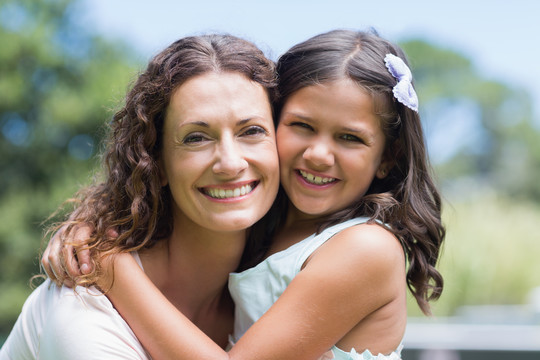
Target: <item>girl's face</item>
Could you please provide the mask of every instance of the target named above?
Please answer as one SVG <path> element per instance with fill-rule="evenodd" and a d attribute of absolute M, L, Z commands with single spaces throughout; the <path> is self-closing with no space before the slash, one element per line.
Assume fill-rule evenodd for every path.
<path fill-rule="evenodd" d="M 283 107 L 277 131 L 278 150 L 280 162 L 281 182 L 291 201 L 298 211 L 297 216 L 310 218 L 328 215 L 344 208 L 359 200 L 366 192 L 375 176 L 384 177 L 387 165 L 383 160 L 385 145 L 385 138 L 377 117 L 374 113 L 371 96 L 355 83 L 346 78 L 332 82 L 305 87 L 292 94 L 287 100 Z"/>
<path fill-rule="evenodd" d="M 279 170 L 272 113 L 267 93 L 262 86 L 237 73 L 207 73 L 190 79 L 177 88 L 173 94 L 165 116 L 163 139 L 163 153 L 161 161 L 162 185 L 169 185 L 174 201 L 174 215 L 176 223 L 181 222 L 182 226 L 197 226 L 216 231 L 231 231 L 244 230 L 260 219 L 269 209 L 276 195 L 279 183 Z"/>

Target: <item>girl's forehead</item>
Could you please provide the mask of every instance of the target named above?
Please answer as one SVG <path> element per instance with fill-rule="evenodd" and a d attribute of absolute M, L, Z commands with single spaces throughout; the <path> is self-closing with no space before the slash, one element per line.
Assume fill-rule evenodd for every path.
<path fill-rule="evenodd" d="M 294 104 L 295 106 L 316 107 L 323 109 L 330 105 L 335 111 L 335 107 L 341 107 L 345 109 L 364 112 L 371 112 L 373 105 L 373 100 L 371 94 L 364 88 L 360 86 L 355 82 L 345 78 L 311 85 L 302 87 L 291 94 L 284 100 L 284 105 L 289 105 Z"/>

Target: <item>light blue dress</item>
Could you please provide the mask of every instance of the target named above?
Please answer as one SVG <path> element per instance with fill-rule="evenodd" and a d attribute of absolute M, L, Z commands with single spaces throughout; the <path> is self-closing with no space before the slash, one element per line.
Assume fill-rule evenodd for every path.
<path fill-rule="evenodd" d="M 239 273 L 231 273 L 229 279 L 229 289 L 236 305 L 234 333 L 231 341 L 235 342 L 247 331 L 249 327 L 267 311 L 284 291 L 293 278 L 298 274 L 307 258 L 320 246 L 334 235 L 342 230 L 355 225 L 367 222 L 368 218 L 358 217 L 332 226 L 324 230 L 319 234 L 314 234 L 284 250 L 270 256 L 256 266 Z M 353 349 L 349 352 L 344 351 L 334 346 L 319 359 L 328 360 L 332 359 L 339 360 L 400 360 L 401 346 L 389 355 L 372 355 L 369 349 L 360 354 Z"/>

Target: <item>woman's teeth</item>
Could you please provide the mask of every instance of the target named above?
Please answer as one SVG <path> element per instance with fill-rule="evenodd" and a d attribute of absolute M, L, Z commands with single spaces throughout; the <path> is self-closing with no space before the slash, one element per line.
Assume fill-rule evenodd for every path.
<path fill-rule="evenodd" d="M 253 189 L 252 185 L 248 184 L 234 189 L 227 189 L 209 188 L 204 190 L 205 194 L 213 198 L 220 199 L 224 199 L 237 197 L 245 195 L 251 192 Z"/>
<path fill-rule="evenodd" d="M 302 170 L 299 171 L 301 175 L 307 182 L 318 185 L 321 185 L 336 181 L 336 179 L 334 178 L 315 176 Z"/>

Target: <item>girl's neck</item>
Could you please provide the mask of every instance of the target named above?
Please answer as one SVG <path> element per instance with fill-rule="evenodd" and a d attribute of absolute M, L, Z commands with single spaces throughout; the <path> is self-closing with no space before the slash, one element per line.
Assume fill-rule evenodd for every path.
<path fill-rule="evenodd" d="M 316 231 L 319 224 L 328 216 L 320 215 L 315 215 L 309 214 L 302 212 L 296 208 L 293 204 L 289 202 L 288 207 L 287 216 L 283 229 L 293 229 L 299 227 L 312 230 L 310 234 Z"/>
<path fill-rule="evenodd" d="M 301 241 L 312 234 L 316 232 L 320 224 L 324 217 L 306 214 L 301 212 L 290 203 L 288 208 L 287 217 L 283 226 L 279 229 L 274 238 L 268 255 L 281 251 Z"/>

